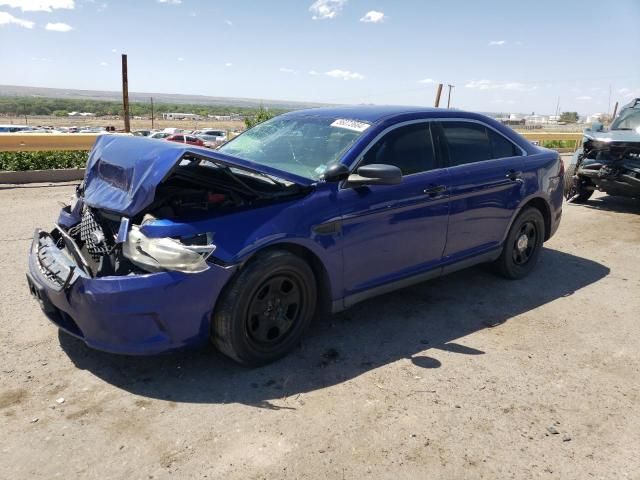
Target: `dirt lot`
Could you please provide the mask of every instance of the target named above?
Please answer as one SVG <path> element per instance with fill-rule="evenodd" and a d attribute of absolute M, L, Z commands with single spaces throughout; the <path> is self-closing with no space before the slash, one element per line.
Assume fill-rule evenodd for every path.
<path fill-rule="evenodd" d="M 0 478 L 93 478 L 112 479 L 213 478 L 236 479 L 280 478 L 579 479 L 640 479 L 640 269 L 640 203 L 599 196 L 585 206 L 567 205 L 560 231 L 547 245 L 535 274 L 516 283 L 495 277 L 485 268 L 476 268 L 375 299 L 317 323 L 302 346 L 285 360 L 261 369 L 245 370 L 210 350 L 150 358 L 124 358 L 92 351 L 50 325 L 28 294 L 24 277 L 27 248 L 35 226 L 52 225 L 60 202 L 70 197 L 71 185 L 0 188 L 0 340 L 3 354 L 0 376 Z"/>

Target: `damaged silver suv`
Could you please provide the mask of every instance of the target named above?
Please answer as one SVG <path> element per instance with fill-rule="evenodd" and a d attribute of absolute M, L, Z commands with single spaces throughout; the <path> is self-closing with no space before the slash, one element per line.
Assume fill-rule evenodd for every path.
<path fill-rule="evenodd" d="M 610 129 L 605 130 L 602 124 L 596 123 L 584 131 L 582 147 L 576 151 L 564 177 L 565 186 L 564 191 L 566 200 L 576 203 L 585 203 L 597 189 L 611 195 L 640 198 L 640 97 L 625 105 L 611 125 Z"/>

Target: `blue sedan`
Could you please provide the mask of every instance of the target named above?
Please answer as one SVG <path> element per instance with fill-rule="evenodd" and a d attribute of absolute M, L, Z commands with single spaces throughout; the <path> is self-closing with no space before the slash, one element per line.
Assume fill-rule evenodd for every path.
<path fill-rule="evenodd" d="M 28 286 L 48 317 L 58 326 L 96 349 L 127 354 L 153 354 L 211 341 L 219 350 L 242 364 L 254 366 L 278 359 L 294 348 L 317 313 L 338 312 L 371 297 L 480 263 L 492 262 L 500 274 L 516 280 L 532 272 L 543 245 L 557 230 L 562 210 L 564 168 L 557 153 L 534 146 L 512 130 L 486 116 L 459 111 L 421 108 L 367 106 L 312 109 L 284 114 L 252 128 L 215 151 L 140 137 L 100 136 L 90 155 L 85 176 L 70 204 L 62 209 L 53 231 L 36 230 L 29 256 Z"/>

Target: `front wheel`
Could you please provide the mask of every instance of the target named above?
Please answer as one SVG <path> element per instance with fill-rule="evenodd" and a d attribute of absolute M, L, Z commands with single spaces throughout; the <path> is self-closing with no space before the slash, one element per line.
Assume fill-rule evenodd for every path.
<path fill-rule="evenodd" d="M 510 279 L 520 279 L 529 274 L 535 266 L 539 257 L 545 236 L 544 218 L 538 209 L 529 207 L 521 212 L 512 225 L 504 245 L 503 250 L 495 265 L 499 273 L 503 276 Z"/>
<path fill-rule="evenodd" d="M 214 344 L 220 351 L 243 365 L 258 366 L 271 362 L 285 355 L 296 346 L 313 317 L 317 299 L 317 289 L 314 275 L 309 265 L 302 258 L 283 250 L 273 250 L 259 255 L 248 263 L 244 269 L 233 279 L 222 295 L 213 316 L 211 337 Z"/>
<path fill-rule="evenodd" d="M 576 165 L 572 163 L 567 169 L 564 178 L 564 195 L 567 200 L 572 203 L 586 203 L 593 194 L 594 190 L 588 188 L 590 182 L 587 181 L 579 177 L 575 177 L 576 173 Z"/>

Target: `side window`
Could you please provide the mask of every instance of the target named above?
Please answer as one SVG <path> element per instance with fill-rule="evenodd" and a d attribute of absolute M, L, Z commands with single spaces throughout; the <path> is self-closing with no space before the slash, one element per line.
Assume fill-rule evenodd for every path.
<path fill-rule="evenodd" d="M 177 135 L 174 137 L 175 141 L 179 142 L 183 142 L 184 141 L 184 137 L 181 135 Z"/>
<path fill-rule="evenodd" d="M 520 150 L 512 142 L 508 140 L 504 137 L 491 129 L 487 129 L 491 145 L 492 151 L 492 159 L 521 156 Z"/>
<path fill-rule="evenodd" d="M 403 175 L 408 175 L 429 170 L 436 168 L 434 153 L 429 125 L 425 122 L 400 127 L 391 131 L 385 135 L 371 148 L 366 153 L 360 165 L 379 164 L 387 164 L 396 166 L 401 169 Z"/>
<path fill-rule="evenodd" d="M 448 150 L 449 166 L 455 166 L 487 160 L 492 158 L 491 146 L 487 132 L 487 129 L 483 125 L 471 122 L 455 121 L 441 123 L 443 135 L 445 140 L 444 148 Z"/>

